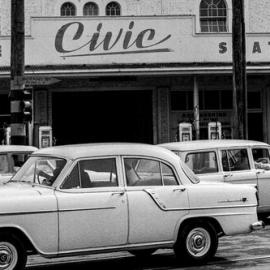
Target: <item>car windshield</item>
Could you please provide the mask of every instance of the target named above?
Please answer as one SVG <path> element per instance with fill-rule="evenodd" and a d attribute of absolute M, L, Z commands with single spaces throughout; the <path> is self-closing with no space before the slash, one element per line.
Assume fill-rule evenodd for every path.
<path fill-rule="evenodd" d="M 197 184 L 201 181 L 199 179 L 193 172 L 184 162 L 180 161 L 181 166 L 183 170 L 186 175 L 190 180 L 192 183 Z"/>
<path fill-rule="evenodd" d="M 66 164 L 66 160 L 61 158 L 51 157 L 40 157 L 34 156 L 29 158 L 26 162 L 21 168 L 13 177 L 10 181 L 26 182 L 39 184 L 49 186 L 51 186 Z"/>

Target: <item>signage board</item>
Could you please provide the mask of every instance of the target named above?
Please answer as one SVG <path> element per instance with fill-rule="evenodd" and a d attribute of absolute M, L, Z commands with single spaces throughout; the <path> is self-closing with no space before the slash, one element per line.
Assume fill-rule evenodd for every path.
<path fill-rule="evenodd" d="M 37 17 L 31 19 L 31 36 L 26 37 L 25 50 L 25 65 L 81 65 L 86 64 L 97 65 L 165 63 L 216 63 L 232 63 L 232 46 L 231 33 L 195 33 L 195 16 L 145 16 L 141 17 L 73 17 Z M 270 62 L 270 34 L 266 33 L 251 34 L 247 33 L 246 37 L 247 49 L 246 55 L 247 61 L 256 62 Z M 9 66 L 10 60 L 10 37 L 0 36 L 0 66 Z"/>

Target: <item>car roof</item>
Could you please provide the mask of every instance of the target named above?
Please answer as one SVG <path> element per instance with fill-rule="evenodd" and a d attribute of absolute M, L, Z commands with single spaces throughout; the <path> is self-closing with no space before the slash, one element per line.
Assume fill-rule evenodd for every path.
<path fill-rule="evenodd" d="M 188 151 L 205 149 L 212 148 L 224 148 L 228 147 L 255 146 L 269 146 L 269 144 L 263 142 L 248 140 L 223 139 L 221 140 L 197 140 L 191 141 L 175 142 L 160 144 L 158 145 L 168 149 L 178 151 Z"/>
<path fill-rule="evenodd" d="M 67 145 L 57 146 L 46 148 L 41 149 L 35 152 L 33 155 L 47 155 L 66 158 L 71 159 L 75 159 L 79 158 L 99 156 L 122 155 L 132 155 L 153 156 L 157 158 L 164 159 L 173 162 L 179 162 L 179 158 L 175 154 L 168 150 L 164 148 L 154 145 L 138 143 L 94 143 L 92 144 L 83 144 Z"/>
<path fill-rule="evenodd" d="M 21 145 L 0 145 L 0 152 L 33 152 L 37 150 L 39 149 L 33 146 Z"/>

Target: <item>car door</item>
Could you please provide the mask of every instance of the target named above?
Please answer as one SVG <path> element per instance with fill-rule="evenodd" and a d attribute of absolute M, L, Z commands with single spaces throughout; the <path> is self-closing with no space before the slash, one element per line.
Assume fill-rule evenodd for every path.
<path fill-rule="evenodd" d="M 129 235 L 128 242 L 131 244 L 162 242 L 169 242 L 173 240 L 176 226 L 180 219 L 189 212 L 188 195 L 187 189 L 179 183 L 178 177 L 172 166 L 161 161 L 152 158 L 138 157 L 124 157 L 123 162 L 125 170 L 129 211 Z"/>
<path fill-rule="evenodd" d="M 258 182 L 259 202 L 259 206 L 262 210 L 266 210 L 269 214 L 270 210 L 270 195 L 269 197 L 270 191 L 270 158 L 269 147 L 261 146 L 252 146 L 251 149 L 254 165 L 255 168 L 257 173 Z"/>
<path fill-rule="evenodd" d="M 257 184 L 257 177 L 256 172 L 253 167 L 252 164 L 251 154 L 248 147 L 234 147 L 232 148 L 221 149 L 220 152 L 222 166 L 223 174 L 224 181 L 229 183 L 240 184 Z"/>
<path fill-rule="evenodd" d="M 77 250 L 92 249 L 103 247 L 109 247 L 123 245 L 127 242 L 128 229 L 127 202 L 126 193 L 123 186 L 121 171 L 119 168 L 119 158 L 113 157 L 99 157 L 99 158 L 79 160 L 72 169 L 62 184 L 59 191 L 56 192 L 59 208 L 59 252 L 71 252 Z"/>

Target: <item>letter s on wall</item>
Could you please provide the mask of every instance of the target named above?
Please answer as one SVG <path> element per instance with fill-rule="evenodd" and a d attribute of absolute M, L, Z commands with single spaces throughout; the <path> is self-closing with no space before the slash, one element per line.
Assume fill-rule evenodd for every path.
<path fill-rule="evenodd" d="M 222 54 L 226 53 L 227 51 L 227 43 L 225 42 L 220 42 L 219 45 L 219 53 Z"/>
<path fill-rule="evenodd" d="M 75 51 L 79 48 L 72 50 L 70 50 L 68 51 L 63 48 L 63 39 L 66 31 L 71 25 L 76 24 L 78 25 L 78 28 L 72 39 L 74 40 L 78 40 L 81 36 L 84 30 L 84 27 L 82 23 L 78 22 L 72 22 L 67 24 L 66 24 L 61 27 L 58 31 L 55 38 L 55 47 L 58 52 L 62 53 L 66 53 Z"/>

